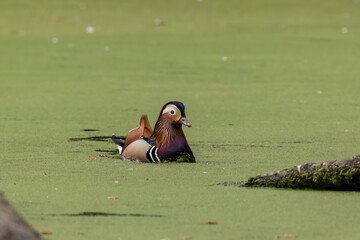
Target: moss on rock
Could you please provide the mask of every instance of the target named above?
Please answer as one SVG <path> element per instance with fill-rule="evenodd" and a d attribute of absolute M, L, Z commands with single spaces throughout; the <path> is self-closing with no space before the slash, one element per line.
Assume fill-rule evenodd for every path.
<path fill-rule="evenodd" d="M 222 185 L 230 185 L 244 187 L 273 187 L 280 188 L 317 189 L 340 190 L 360 190 L 360 155 L 344 160 L 332 160 L 318 164 L 314 163 L 307 163 L 278 171 L 249 178 L 247 182 L 243 183 L 227 183 Z"/>

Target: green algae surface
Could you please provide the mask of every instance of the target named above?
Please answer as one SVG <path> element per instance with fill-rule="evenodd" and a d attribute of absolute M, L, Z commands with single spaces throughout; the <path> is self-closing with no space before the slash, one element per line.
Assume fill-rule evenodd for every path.
<path fill-rule="evenodd" d="M 360 130 L 359 75 L 360 3 L 356 1 L 226 1 L 204 0 L 166 1 L 43 1 L 3 0 L 0 6 L 0 189 L 19 212 L 40 232 L 45 232 L 48 239 L 153 239 L 273 239 L 277 237 L 291 236 L 300 239 L 359 239 L 358 216 L 360 196 L 358 192 L 310 191 L 220 187 L 213 184 L 228 181 L 244 181 L 252 176 L 303 163 L 342 159 L 359 154 Z M 184 101 L 192 128 L 183 129 L 198 162 L 192 164 L 182 163 L 144 164 L 120 160 L 109 138 L 113 132 L 120 135 L 137 126 L 140 116 L 147 113 L 153 125 L 163 104 L 173 100 Z"/>

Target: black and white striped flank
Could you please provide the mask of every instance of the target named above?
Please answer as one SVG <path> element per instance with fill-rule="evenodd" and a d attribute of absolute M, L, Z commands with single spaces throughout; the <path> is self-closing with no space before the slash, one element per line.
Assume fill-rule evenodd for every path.
<path fill-rule="evenodd" d="M 161 162 L 161 161 L 158 155 L 158 150 L 159 150 L 155 145 L 151 147 L 146 154 L 147 159 L 152 162 Z"/>

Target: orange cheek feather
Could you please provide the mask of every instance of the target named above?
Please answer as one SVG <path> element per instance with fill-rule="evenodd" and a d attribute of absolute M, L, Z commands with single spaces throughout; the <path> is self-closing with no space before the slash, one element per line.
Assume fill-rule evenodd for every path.
<path fill-rule="evenodd" d="M 165 113 L 166 117 L 167 118 L 173 122 L 175 122 L 179 121 L 179 120 L 181 116 L 177 111 L 176 114 L 172 115 L 169 113 Z"/>

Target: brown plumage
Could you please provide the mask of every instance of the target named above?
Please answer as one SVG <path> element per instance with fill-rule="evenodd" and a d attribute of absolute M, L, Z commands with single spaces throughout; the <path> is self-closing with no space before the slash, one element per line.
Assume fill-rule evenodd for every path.
<path fill-rule="evenodd" d="M 123 148 L 123 152 L 127 146 L 133 142 L 139 139 L 143 136 L 146 137 L 150 137 L 153 133 L 153 131 L 149 122 L 147 115 L 142 115 L 140 120 L 139 127 L 129 131 L 127 135 L 126 134 L 125 143 Z"/>
<path fill-rule="evenodd" d="M 190 127 L 191 125 L 187 120 L 185 114 L 185 106 L 180 102 L 167 102 L 161 110 L 153 131 L 146 115 L 143 115 L 140 120 L 140 126 L 128 132 L 127 137 L 117 137 L 113 134 L 113 140 L 118 146 L 121 157 L 128 160 L 137 160 L 145 162 L 178 161 L 176 160 L 178 159 L 182 161 L 195 162 L 195 159 L 186 139 L 182 129 L 182 125 Z"/>
<path fill-rule="evenodd" d="M 180 123 L 172 121 L 169 115 L 171 114 L 164 114 L 160 115 L 158 120 L 155 126 L 154 131 L 152 136 L 156 142 L 156 147 L 161 148 L 172 141 L 173 141 L 175 135 L 176 136 L 182 136 L 185 138 L 182 128 Z"/>

